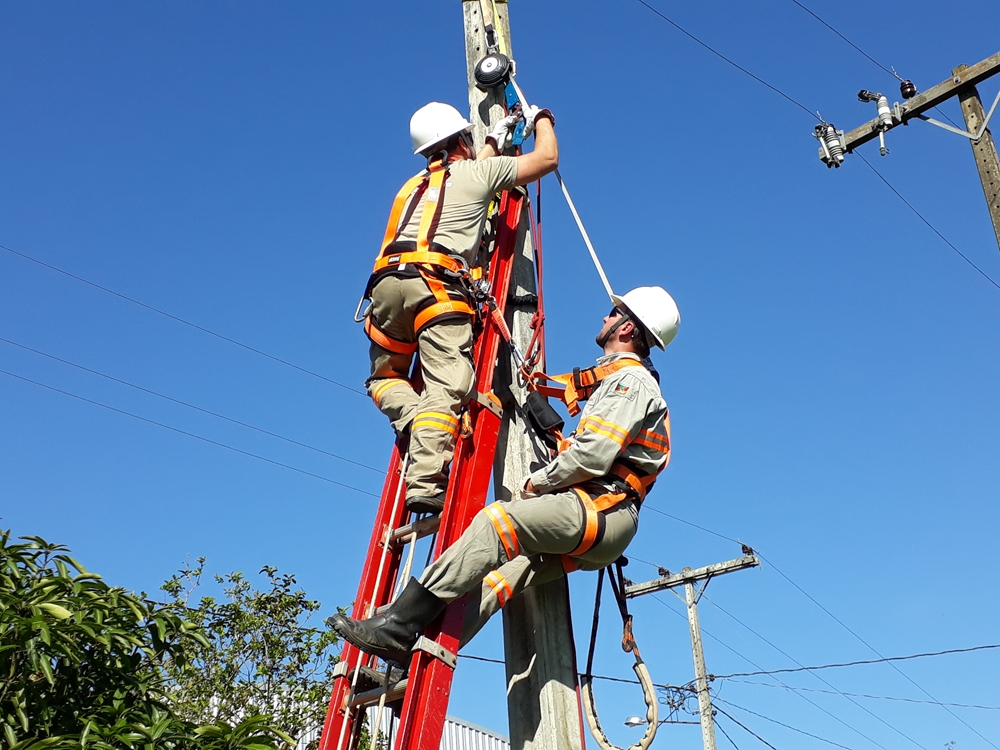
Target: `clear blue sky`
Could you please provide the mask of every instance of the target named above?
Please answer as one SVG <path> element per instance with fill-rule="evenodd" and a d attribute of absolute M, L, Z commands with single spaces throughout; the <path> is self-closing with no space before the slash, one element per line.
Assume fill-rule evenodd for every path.
<path fill-rule="evenodd" d="M 616 288 L 661 283 L 676 296 L 685 319 L 678 339 L 658 360 L 673 418 L 675 454 L 643 514 L 630 576 L 656 576 L 640 559 L 678 570 L 739 556 L 739 545 L 653 511 L 753 544 L 772 564 L 712 582 L 701 609 L 709 671 L 722 674 L 875 658 L 873 652 L 788 582 L 782 572 L 885 657 L 1000 642 L 997 583 L 1000 292 L 919 221 L 855 155 L 837 172 L 820 165 L 807 113 L 707 52 L 635 1 L 514 3 L 514 49 L 528 97 L 556 112 L 564 174 Z M 461 9 L 456 3 L 4 3 L 0 11 L 0 243 L 357 389 L 366 375 L 366 340 L 351 319 L 397 186 L 422 165 L 408 151 L 407 118 L 427 100 L 466 101 Z M 293 573 L 328 614 L 353 598 L 375 504 L 374 498 L 0 374 L 0 514 L 3 526 L 63 543 L 112 583 L 150 592 L 189 556 L 206 555 L 212 570 L 256 572 L 265 563 Z M 390 428 L 365 397 L 237 347 L 0 249 L 0 337 L 375 467 L 385 466 L 391 442 Z M 689 3 L 650 0 L 666 15 L 807 107 L 848 130 L 875 115 L 855 98 L 860 87 L 899 95 L 896 81 L 790 1 Z M 955 709 L 920 703 L 787 690 L 766 676 L 716 682 L 720 698 L 852 750 L 998 746 L 1000 710 Z M 1000 5 L 986 0 L 946 8 L 926 0 L 826 4 L 806 3 L 863 49 L 925 89 L 997 51 Z M 861 151 L 946 237 L 998 281 L 1000 259 L 968 142 L 922 123 L 889 133 L 889 158 L 870 145 Z M 378 473 L 233 425 L 0 341 L 0 369 L 373 493 L 381 487 Z M 788 687 L 926 701 L 1000 706 L 1000 652 L 981 651 L 898 663 L 854 667 L 777 677 Z M 551 368 L 559 372 L 594 360 L 593 335 L 608 304 L 555 184 L 547 180 L 544 222 Z M 687 628 L 675 598 L 635 601 L 636 634 L 656 681 L 682 684 L 693 678 Z M 456 679 L 452 713 L 505 733 L 502 667 L 464 661 Z M 639 738 L 620 721 L 642 708 L 636 688 L 601 684 L 598 698 L 606 727 L 619 745 Z M 721 702 L 721 707 L 780 749 L 832 746 Z M 608 608 L 596 668 L 605 675 L 632 676 Z M 572 578 L 577 635 L 588 630 L 594 575 Z M 662 746 L 700 748 L 697 727 L 663 728 Z M 500 657 L 500 629 L 491 624 L 468 653 Z M 720 722 L 741 750 L 764 746 L 722 715 Z M 979 87 L 989 105 L 1000 77 Z M 943 112 L 961 122 L 956 103 Z"/>

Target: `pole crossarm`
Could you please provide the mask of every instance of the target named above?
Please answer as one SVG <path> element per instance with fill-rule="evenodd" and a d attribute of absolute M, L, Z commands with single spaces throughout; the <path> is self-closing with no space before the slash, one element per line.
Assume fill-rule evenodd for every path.
<path fill-rule="evenodd" d="M 944 102 L 966 87 L 972 86 L 1000 72 L 1000 51 L 992 56 L 955 74 L 947 80 L 898 105 L 893 111 L 893 125 L 885 130 L 907 123 L 911 119 L 919 117 L 922 113 Z M 848 152 L 878 137 L 880 132 L 884 132 L 881 120 L 877 117 L 847 133 L 844 138 L 844 150 Z"/>
<path fill-rule="evenodd" d="M 632 598 L 643 595 L 673 588 L 705 579 L 710 579 L 716 576 L 748 568 L 757 567 L 761 564 L 759 560 L 755 555 L 747 555 L 735 559 L 706 566 L 692 570 L 688 570 L 642 583 L 626 585 L 625 590 L 625 598 Z"/>

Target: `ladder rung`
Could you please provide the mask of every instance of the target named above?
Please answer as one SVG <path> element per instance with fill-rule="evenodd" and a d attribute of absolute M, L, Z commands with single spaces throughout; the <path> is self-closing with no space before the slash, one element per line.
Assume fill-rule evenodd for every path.
<path fill-rule="evenodd" d="M 388 541 L 391 545 L 403 539 L 407 539 L 416 533 L 418 539 L 432 534 L 436 532 L 440 525 L 441 520 L 440 515 L 433 515 L 412 523 L 399 527 L 390 533 Z"/>
<path fill-rule="evenodd" d="M 384 692 L 386 696 L 386 705 L 404 697 L 408 681 L 408 677 L 396 683 L 390 684 L 387 692 L 384 687 L 380 687 L 359 693 L 353 697 L 350 703 L 352 708 L 377 704 Z"/>

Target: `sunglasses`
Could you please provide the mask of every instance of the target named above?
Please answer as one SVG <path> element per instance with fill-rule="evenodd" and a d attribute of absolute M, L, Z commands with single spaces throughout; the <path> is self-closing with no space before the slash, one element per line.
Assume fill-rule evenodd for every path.
<path fill-rule="evenodd" d="M 614 306 L 609 313 L 607 317 L 611 318 L 616 316 L 625 314 L 623 310 L 617 306 Z"/>

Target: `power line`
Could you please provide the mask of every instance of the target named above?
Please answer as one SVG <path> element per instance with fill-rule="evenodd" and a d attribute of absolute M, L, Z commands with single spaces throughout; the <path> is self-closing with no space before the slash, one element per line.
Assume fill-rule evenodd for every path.
<path fill-rule="evenodd" d="M 1000 711 L 1000 706 L 988 706 L 984 705 L 934 701 L 900 697 L 852 693 L 840 691 L 830 691 L 814 688 L 787 686 L 785 690 L 811 692 L 838 695 L 850 695 L 854 697 L 929 705 L 944 705 L 953 707 L 975 709 Z M 783 686 L 764 682 L 732 678 L 730 682 L 774 688 L 780 688 Z"/>
<path fill-rule="evenodd" d="M 731 707 L 744 711 L 757 717 L 776 724 L 793 731 L 843 749 L 848 750 L 853 750 L 844 745 L 800 729 L 772 718 L 768 717 L 746 708 L 735 704 L 730 701 L 717 697 L 716 696 L 715 703 L 723 703 Z"/>
<path fill-rule="evenodd" d="M 720 707 L 716 706 L 716 710 L 728 718 L 764 744 L 773 750 L 778 750 L 771 743 L 764 739 Z"/>
<path fill-rule="evenodd" d="M 101 372 L 0 336 L 0 341 L 8 344 L 112 381 L 177 404 L 284 441 L 369 470 L 384 476 L 386 471 L 357 461 L 270 431 L 158 392 Z"/>
<path fill-rule="evenodd" d="M 991 644 L 972 647 L 914 654 L 901 656 L 887 657 L 870 660 L 860 660 L 848 662 L 793 668 L 788 668 L 742 673 L 735 673 L 724 675 L 713 675 L 713 679 L 727 679 L 743 677 L 812 671 L 835 668 L 886 663 L 922 658 L 973 652 L 1000 648 L 1000 644 Z M 945 705 L 935 699 L 934 704 Z"/>
<path fill-rule="evenodd" d="M 992 284 L 995 288 L 1000 289 L 1000 285 L 995 281 L 970 259 L 964 254 L 952 243 L 918 211 L 910 202 L 906 200 L 896 188 L 868 161 L 860 151 L 855 151 L 862 160 L 879 178 L 908 208 L 942 240 L 971 266 Z"/>
<path fill-rule="evenodd" d="M 888 68 L 876 60 L 856 44 L 825 20 L 809 8 L 796 0 L 790 0 L 796 5 L 813 17 L 879 68 L 898 80 L 900 77 L 895 70 Z M 958 128 L 956 123 L 945 113 L 937 107 L 933 107 L 938 113 Z"/>
<path fill-rule="evenodd" d="M 707 528 L 686 520 L 673 515 L 654 507 L 648 503 L 644 503 L 643 508 L 664 516 L 717 537 L 737 544 L 742 544 L 739 540 L 714 531 Z"/>
<path fill-rule="evenodd" d="M 878 67 L 887 73 L 895 77 L 897 76 L 894 71 L 887 68 L 875 59 L 826 21 L 806 6 L 796 0 L 790 0 L 797 6 L 812 16 L 861 54 Z"/>
<path fill-rule="evenodd" d="M 0 248 L 39 265 L 117 297 L 148 310 L 264 357 L 362 396 L 367 396 L 364 392 L 281 358 L 222 334 L 121 293 L 6 246 L 0 245 Z"/>
<path fill-rule="evenodd" d="M 287 469 L 363 494 L 373 497 L 379 497 L 379 495 L 272 459 L 193 433 L 93 400 L 31 379 L 5 370 L 0 369 L 0 373 L 19 380 L 65 395 L 84 402 L 104 408 L 129 417 L 214 445 Z"/>
<path fill-rule="evenodd" d="M 871 651 L 879 657 L 879 661 L 888 663 L 900 675 L 933 701 L 940 703 L 934 696 L 893 663 L 896 661 L 924 656 L 924 654 L 907 657 L 885 657 L 876 649 L 822 605 L 817 600 L 807 593 L 769 561 L 767 561 L 778 573 L 843 627 Z M 976 729 L 946 706 L 941 704 L 945 711 L 971 731 L 993 747 L 997 749 L 997 745 L 985 737 Z M 975 647 L 967 650 L 979 650 L 1000 647 L 1000 645 Z M 956 653 L 964 651 L 960 649 L 942 653 Z M 925 654 L 929 655 L 941 655 L 939 654 Z M 764 559 L 763 555 L 759 556 Z"/>
<path fill-rule="evenodd" d="M 803 110 L 816 119 L 820 119 L 817 114 L 801 103 L 781 90 L 748 70 L 709 45 L 690 32 L 685 29 L 644 0 L 638 0 L 639 3 L 667 22 L 694 41 L 718 57 Z"/>
<path fill-rule="evenodd" d="M 793 693 L 831 718 L 883 750 L 888 750 L 886 747 L 862 732 L 858 729 L 840 718 L 816 702 L 799 693 Z M 702 627 L 700 631 L 748 663 L 760 669 L 757 664 Z M 684 619 L 687 617 L 669 607 L 657 594 L 651 596 L 672 612 Z M 776 677 L 769 675 L 776 682 L 780 685 L 785 685 Z M 714 675 L 710 675 L 710 679 L 717 679 Z"/>
<path fill-rule="evenodd" d="M 885 720 L 850 696 L 837 690 L 832 684 L 814 672 L 809 672 L 814 677 L 844 697 L 856 706 L 901 736 L 917 746 L 926 750 L 921 744 Z M 805 666 L 796 659 L 737 618 L 704 594 L 701 595 L 722 612 L 777 651 L 801 667 Z"/>
<path fill-rule="evenodd" d="M 720 724 L 716 722 L 715 726 L 725 737 L 733 747 L 735 750 L 739 750 L 739 749 L 735 742 Z"/>

